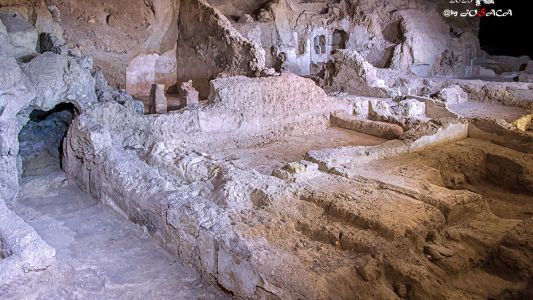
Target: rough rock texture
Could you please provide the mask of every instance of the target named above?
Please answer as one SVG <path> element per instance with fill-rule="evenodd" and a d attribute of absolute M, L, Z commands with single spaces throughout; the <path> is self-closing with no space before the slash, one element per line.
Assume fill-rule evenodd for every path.
<path fill-rule="evenodd" d="M 193 80 L 195 87 L 202 97 L 206 97 L 209 91 L 209 81 L 221 73 L 236 75 L 253 75 L 265 67 L 264 49 L 242 37 L 240 33 L 234 29 L 228 19 L 217 10 L 212 8 L 205 0 L 183 0 L 180 9 L 177 56 L 178 60 L 178 82 Z"/>
<path fill-rule="evenodd" d="M 102 70 L 112 86 L 126 88 L 126 69 L 136 57 L 156 53 L 160 55 L 172 50 L 176 42 L 177 26 L 177 20 L 179 1 L 167 0 L 144 1 L 140 0 L 131 1 L 126 5 L 120 1 L 86 1 L 82 2 L 71 0 L 55 0 L 47 1 L 49 5 L 53 5 L 60 13 L 61 17 L 58 22 L 64 30 L 64 38 L 69 44 L 70 48 L 76 48 L 84 54 L 93 56 L 96 64 Z"/>
<path fill-rule="evenodd" d="M 15 297 L 28 290 L 41 298 L 129 297 L 168 298 L 182 295 L 158 289 L 160 275 L 173 282 L 169 262 L 158 260 L 162 267 L 142 268 L 143 255 L 121 257 L 122 249 L 149 249 L 137 244 L 129 248 L 127 238 L 113 239 L 113 222 L 90 226 L 104 211 L 102 204 L 90 213 L 76 206 L 91 205 L 90 195 L 137 226 L 174 256 L 198 269 L 204 281 L 216 283 L 237 297 L 253 299 L 482 299 L 531 298 L 531 226 L 533 85 L 519 82 L 489 82 L 467 78 L 495 73 L 494 81 L 514 79 L 528 73 L 527 58 L 492 57 L 480 50 L 477 38 L 478 18 L 463 21 L 439 16 L 447 4 L 424 0 L 358 1 L 345 0 L 295 1 L 155 0 L 123 2 L 118 1 L 30 0 L 0 1 L 0 11 L 16 11 L 41 37 L 27 47 L 41 50 L 16 60 L 8 21 L 0 23 L 1 54 L 0 81 L 0 278 L 10 277 L 0 288 Z M 146 115 L 129 94 L 111 89 L 103 75 L 111 75 L 111 82 L 143 96 L 149 85 L 185 83 L 181 110 Z M 57 183 L 58 191 L 40 190 L 75 211 L 34 219 L 33 210 L 47 209 L 31 185 L 46 185 L 47 180 Z M 20 190 L 18 174 L 42 176 L 49 159 L 60 160 L 70 180 L 89 195 L 78 193 L 73 202 L 59 188 L 75 189 L 62 175 L 30 179 Z M 59 270 L 59 282 L 54 280 L 53 250 L 8 209 L 3 209 L 4 201 L 17 208 L 59 252 L 58 260 L 70 266 Z M 77 243 L 99 227 L 108 231 L 87 244 L 109 237 L 112 254 L 106 257 L 102 243 L 89 252 Z M 110 268 L 117 261 L 145 276 L 150 271 L 148 285 L 155 284 L 155 295 L 146 290 L 147 284 Z M 63 241 L 58 233 L 68 227 L 76 238 Z M 45 268 L 41 279 L 24 288 L 22 284 Z M 93 53 L 100 69 L 92 69 L 93 61 L 83 53 Z M 165 88 L 159 86 L 155 100 L 165 98 Z M 72 220 L 73 215 L 81 216 L 87 227 Z M 77 115 L 63 140 L 72 115 Z M 203 101 L 190 86 L 191 78 Z M 312 79 L 328 88 L 329 96 Z"/>
<path fill-rule="evenodd" d="M 363 96 L 382 97 L 388 95 L 384 81 L 378 78 L 375 68 L 369 63 L 356 51 L 340 50 L 334 54 L 332 63 L 327 66 L 323 84 L 328 91 L 340 91 Z"/>
<path fill-rule="evenodd" d="M 0 258 L 0 295 L 4 295 L 15 286 L 19 286 L 25 284 L 25 277 L 34 272 L 40 272 L 51 266 L 55 261 L 56 251 L 42 240 L 36 231 L 5 205 L 4 201 L 0 201 L 0 249 L 1 253 Z"/>
<path fill-rule="evenodd" d="M 256 287 L 263 281 L 255 268 L 248 260 L 246 246 L 230 242 L 234 239 L 227 214 L 222 210 L 222 206 L 231 206 L 238 210 L 251 206 L 239 191 L 249 190 L 237 180 L 229 178 L 244 176 L 230 167 L 222 166 L 209 155 L 196 151 L 191 151 L 191 147 L 208 151 L 246 144 L 255 144 L 284 135 L 317 132 L 329 126 L 329 115 L 335 107 L 329 105 L 331 99 L 310 80 L 291 75 L 253 79 L 241 77 L 222 78 L 212 81 L 211 105 L 162 116 L 138 116 L 125 108 L 111 103 L 98 107 L 74 121 L 65 144 L 67 173 L 88 192 L 126 215 L 134 222 L 145 227 L 148 232 L 171 252 L 192 263 L 205 274 L 210 274 L 222 285 L 240 295 L 249 297 L 260 292 Z M 230 186 L 215 188 L 213 195 L 207 190 L 200 192 L 206 182 L 210 186 L 219 180 L 231 180 Z M 130 129 L 115 131 L 120 122 L 136 122 L 139 126 Z M 210 197 L 220 193 L 221 207 L 204 197 Z M 199 187 L 198 193 L 186 194 L 187 187 Z M 125 149 L 136 149 L 147 153 L 139 156 Z M 113 164 L 117 155 L 126 155 L 120 163 Z M 115 147 L 113 140 L 121 141 L 123 147 Z M 114 176 L 116 171 L 124 175 L 123 179 Z M 133 199 L 154 199 L 140 203 Z M 84 151 L 83 158 L 78 160 L 79 151 Z M 129 181 L 133 178 L 145 178 L 141 181 Z M 157 196 L 166 189 L 166 197 Z M 228 194 L 236 195 L 234 199 L 226 198 Z M 164 170 L 166 175 L 160 174 L 157 168 Z M 249 174 L 257 179 L 263 176 Z M 143 198 L 132 195 L 142 193 Z M 174 243 L 179 236 L 180 244 Z M 147 185 L 155 184 L 151 189 Z"/>
<path fill-rule="evenodd" d="M 193 86 L 192 80 L 187 82 L 181 83 L 178 89 L 178 94 L 181 108 L 182 107 L 198 105 L 199 103 L 199 93 Z"/>
<path fill-rule="evenodd" d="M 29 105 L 36 96 L 34 89 L 27 75 L 21 69 L 14 58 L 0 57 L 1 78 L 0 83 L 0 158 L 0 169 L 4 175 L 0 179 L 0 198 L 5 199 L 9 199 L 15 195 L 18 189 L 16 159 L 18 152 L 18 142 L 17 135 L 22 126 L 17 121 L 17 114 Z"/>
<path fill-rule="evenodd" d="M 37 50 L 38 31 L 33 26 L 18 13 L 4 13 L 0 12 L 0 19 L 3 26 L 1 24 L 0 26 L 0 32 L 4 31 L 7 36 L 9 40 L 8 44 L 12 44 L 10 48 L 7 44 L 2 44 L 2 49 L 5 45 L 13 51 L 12 55 L 18 58 L 22 58 L 34 55 Z M 4 30 L 1 29 L 4 26 Z"/>
<path fill-rule="evenodd" d="M 0 56 L 0 221 L 0 240 L 2 240 L 2 256 L 10 255 L 0 261 L 0 294 L 7 290 L 24 282 L 27 276 L 43 271 L 53 263 L 55 251 L 44 242 L 36 232 L 5 206 L 5 201 L 10 201 L 17 195 L 19 187 L 19 174 L 23 173 L 23 168 L 28 167 L 27 162 L 38 164 L 43 161 L 41 156 L 35 153 L 44 153 L 58 159 L 60 155 L 57 149 L 68 125 L 62 122 L 70 122 L 70 117 L 59 116 L 40 125 L 51 125 L 44 130 L 36 123 L 35 112 L 44 113 L 67 103 L 72 106 L 72 112 L 82 112 L 104 98 L 96 94 L 95 79 L 91 76 L 92 58 L 57 54 L 50 52 L 42 54 L 32 53 L 32 57 L 17 61 L 17 53 L 13 52 L 8 56 Z M 27 48 L 37 49 L 37 40 L 32 38 L 33 48 L 29 44 L 29 38 Z M 0 47 L 10 47 L 11 39 L 9 43 Z M 19 136 L 23 144 L 19 146 Z M 37 156 L 32 159 L 33 153 Z"/>
<path fill-rule="evenodd" d="M 8 259 L 2 259 L 0 263 L 1 290 L 9 289 L 12 284 L 17 285 L 24 281 L 26 275 L 44 270 L 52 264 L 55 251 L 42 241 L 36 232 L 5 206 L 5 201 L 13 198 L 18 193 L 18 175 L 20 166 L 16 165 L 19 152 L 18 134 L 24 124 L 29 121 L 27 107 L 32 107 L 38 109 L 47 110 L 62 102 L 73 102 L 80 108 L 85 108 L 97 100 L 93 89 L 83 89 L 90 82 L 84 82 L 89 71 L 82 68 L 73 59 L 50 53 L 36 58 L 26 64 L 18 64 L 14 57 L 0 57 L 0 172 L 0 212 L 1 218 L 0 231 L 3 247 L 8 247 L 10 255 Z M 47 65 L 46 68 L 34 69 L 44 61 L 56 63 L 59 65 Z M 50 81 L 53 77 L 53 86 L 45 86 L 46 80 Z M 79 102 L 69 96 L 79 96 Z M 65 62 L 70 59 L 69 65 Z"/>
<path fill-rule="evenodd" d="M 149 113 L 152 114 L 163 114 L 167 113 L 167 109 L 168 105 L 166 96 L 165 95 L 165 86 L 161 84 L 153 84 L 150 92 L 149 99 Z"/>
<path fill-rule="evenodd" d="M 349 129 L 368 134 L 375 136 L 381 137 L 387 139 L 394 139 L 400 137 L 403 133 L 403 128 L 397 125 L 383 122 L 377 122 L 364 119 L 358 119 L 345 114 L 336 114 L 332 119 L 332 123 L 337 126 L 343 128 Z"/>
<path fill-rule="evenodd" d="M 151 241 L 149 237 L 136 226 L 80 190 L 74 183 L 67 180 L 65 173 L 60 171 L 57 163 L 39 176 L 25 177 L 22 181 L 21 190 L 15 201 L 10 202 L 9 207 L 39 232 L 43 239 L 55 249 L 56 263 L 49 267 L 37 265 L 43 270 L 38 274 L 26 275 L 27 279 L 7 289 L 1 288 L 7 282 L 3 276 L 0 286 L 0 298 L 5 299 L 24 299 L 31 295 L 36 298 L 47 299 L 101 298 L 112 299 L 188 299 L 194 298 L 209 299 L 227 299 L 223 292 L 214 287 L 201 283 L 198 274 L 191 268 L 179 262 Z M 33 247 L 30 253 L 37 259 L 39 255 L 47 252 Z M 1 268 L 0 275 L 9 270 Z M 12 273 L 8 279 L 14 278 Z M 27 241 L 34 242 L 27 237 Z"/>
<path fill-rule="evenodd" d="M 454 39 L 450 37 L 450 26 L 444 22 L 440 13 L 436 11 L 406 10 L 396 12 L 401 20 L 401 29 L 403 33 L 404 40 L 401 45 L 396 47 L 394 53 L 391 64 L 392 69 L 412 72 L 418 76 L 441 75 L 472 76 L 472 74 L 468 74 L 465 68 L 470 66 L 471 62 L 479 53 L 479 43 L 474 35 L 467 33 L 463 34 L 460 38 Z"/>
<path fill-rule="evenodd" d="M 463 103 L 468 101 L 468 95 L 464 92 L 460 86 L 456 85 L 453 85 L 448 87 L 441 90 L 436 96 L 436 98 L 440 100 L 449 104 L 458 104 Z"/>
<path fill-rule="evenodd" d="M 88 57 L 84 57 L 78 58 L 67 56 L 58 55 L 51 52 L 47 52 L 32 60 L 23 66 L 35 88 L 36 98 L 34 101 L 34 106 L 43 110 L 49 110 L 59 103 L 64 102 L 70 102 L 76 105 L 80 110 L 89 106 L 97 101 L 95 90 L 95 79 L 91 76 L 92 64 L 92 59 Z"/>
<path fill-rule="evenodd" d="M 166 75 L 155 67 L 138 65 L 139 60 L 157 61 L 151 56 L 170 57 L 179 38 L 178 25 L 185 31 L 185 38 L 192 37 L 190 48 L 177 53 L 178 60 L 186 62 L 187 58 L 195 58 L 194 51 L 211 58 L 199 64 L 215 63 L 209 68 L 217 71 L 208 76 L 206 69 L 202 71 L 208 79 L 221 72 L 234 70 L 233 75 L 246 74 L 250 71 L 246 65 L 235 61 L 236 56 L 251 60 L 258 59 L 257 66 L 260 70 L 264 63 L 266 67 L 286 70 L 303 75 L 315 75 L 321 72 L 324 64 L 331 58 L 332 51 L 340 49 L 357 50 L 369 63 L 381 68 L 393 67 L 404 72 L 411 72 L 411 65 L 415 65 L 414 71 L 436 75 L 475 76 L 479 66 L 470 65 L 472 61 L 479 58 L 485 60 L 485 55 L 478 49 L 476 20 L 457 21 L 452 18 L 445 20 L 439 15 L 443 6 L 426 0 L 406 1 L 396 0 L 382 3 L 371 1 L 354 2 L 345 0 L 316 2 L 287 0 L 269 2 L 265 1 L 240 2 L 236 4 L 221 0 L 214 0 L 198 4 L 190 11 L 192 1 L 156 0 L 147 2 L 136 0 L 123 9 L 120 1 L 108 1 L 102 4 L 90 0 L 80 4 L 72 1 L 52 0 L 45 5 L 43 0 L 31 5 L 23 0 L 6 2 L 7 8 L 19 10 L 41 32 L 50 32 L 59 37 L 63 32 L 59 24 L 65 29 L 64 37 L 71 47 L 77 46 L 79 50 L 94 57 L 97 66 L 102 69 L 113 86 L 125 87 L 128 79 L 131 87 L 142 82 L 145 96 L 149 90 L 136 73 L 159 74 L 151 84 L 174 79 L 172 73 Z M 234 40 L 238 30 L 243 38 L 236 38 L 243 45 L 232 54 L 227 52 L 232 47 L 218 47 L 225 58 L 214 59 L 221 53 L 206 53 L 213 42 L 197 47 L 188 24 L 199 22 L 190 16 L 201 16 L 197 12 L 205 11 L 202 20 L 215 19 L 226 19 L 212 30 L 204 26 L 194 26 L 216 32 L 219 25 Z M 182 68 L 183 76 L 178 75 L 179 82 L 195 79 L 194 68 Z M 246 22 L 237 22 L 246 15 L 256 17 Z M 203 41 L 207 41 L 211 35 L 197 32 Z M 208 91 L 208 86 L 205 82 L 201 92 L 205 98 Z M 256 20 L 262 13 L 271 17 Z M 220 67 L 225 63 L 232 66 L 227 69 Z M 432 34 L 425 34 L 425 29 L 432 29 Z M 255 46 L 247 45 L 251 40 Z M 182 13 L 182 7 L 188 12 Z"/>
<path fill-rule="evenodd" d="M 533 153 L 533 136 L 516 128 L 516 127 L 502 119 L 495 120 L 485 117 L 479 117 L 477 118 L 470 119 L 469 135 L 472 137 L 488 140 L 496 144 L 508 147 L 517 151 L 528 153 Z"/>
<path fill-rule="evenodd" d="M 442 153 L 434 153 L 427 148 L 467 138 L 469 124 L 457 120 L 445 119 L 410 125 L 411 129 L 395 140 L 376 146 L 352 146 L 310 151 L 303 162 L 294 162 L 265 174 L 233 162 L 238 158 L 226 152 L 250 147 L 257 151 L 270 141 L 287 136 L 323 132 L 332 122 L 331 113 L 353 114 L 357 104 L 327 96 L 309 80 L 285 74 L 278 77 L 256 78 L 230 77 L 213 80 L 208 104 L 160 116 L 140 116 L 119 105 L 111 103 L 98 105 L 76 120 L 70 130 L 65 150 L 68 174 L 85 190 L 144 228 L 158 242 L 175 255 L 189 262 L 204 274 L 204 279 L 215 281 L 236 295 L 247 298 L 260 298 L 271 294 L 281 298 L 351 299 L 356 295 L 363 298 L 465 298 L 497 297 L 506 290 L 524 294 L 523 282 L 515 284 L 498 277 L 500 271 L 485 271 L 476 264 L 489 262 L 491 252 L 499 247 L 501 238 L 521 221 L 495 218 L 483 197 L 476 192 L 457 190 L 435 181 L 423 181 L 435 172 L 419 166 L 418 173 L 410 173 L 409 162 L 418 157 L 432 156 L 432 162 L 421 160 L 421 164 L 438 164 Z M 494 173 L 499 160 L 511 159 L 500 172 L 507 172 L 509 179 L 506 185 L 528 190 L 530 162 L 529 157 L 482 141 L 470 141 L 465 144 L 476 157 L 465 161 L 473 169 L 485 156 L 478 154 L 486 149 L 494 156 L 487 164 L 487 174 Z M 420 108 L 412 99 L 387 106 L 391 114 L 419 115 L 403 109 Z M 487 283 L 474 291 L 462 280 L 471 277 Z M 495 240 L 479 245 L 469 238 L 477 235 L 494 236 Z M 461 176 L 443 173 L 446 182 L 461 182 Z M 445 150 L 455 154 L 461 146 L 452 145 Z M 523 215 L 529 208 L 517 208 L 516 213 Z M 391 158 L 405 153 L 411 158 Z M 366 109 L 377 108 L 378 99 Z M 371 164 L 362 171 L 362 163 Z"/>
<path fill-rule="evenodd" d="M 397 298 L 407 295 L 424 298 L 496 297 L 508 289 L 523 295 L 523 285 L 498 278 L 499 271 L 484 271 L 476 264 L 490 261 L 490 253 L 499 246 L 502 238 L 521 221 L 495 218 L 482 196 L 474 192 L 450 189 L 436 181 L 419 183 L 435 172 L 410 173 L 409 162 L 415 159 L 402 157 L 385 162 L 377 162 L 361 171 L 362 159 L 354 161 L 354 151 L 346 155 L 347 161 L 340 161 L 341 154 L 328 151 L 332 159 L 326 164 L 322 157 L 312 151 L 307 159 L 318 162 L 318 168 L 310 163 L 296 163 L 286 166 L 275 178 L 233 165 L 228 157 L 217 156 L 217 147 L 231 147 L 238 135 L 261 135 L 246 124 L 262 124 L 273 116 L 257 114 L 267 108 L 293 104 L 277 99 L 276 89 L 268 85 L 275 81 L 285 82 L 291 79 L 285 75 L 280 78 L 248 79 L 248 86 L 264 88 L 261 93 L 250 91 L 256 97 L 236 101 L 237 105 L 250 104 L 239 113 L 248 113 L 238 127 L 215 131 L 209 130 L 199 135 L 190 127 L 187 134 L 177 135 L 175 129 L 162 124 L 172 124 L 179 120 L 188 124 L 190 110 L 167 116 L 126 118 L 142 127 L 155 123 L 162 125 L 158 130 L 139 130 L 150 134 L 139 138 L 134 131 L 125 132 L 120 124 L 129 114 L 125 108 L 112 104 L 96 107 L 77 120 L 69 132 L 67 152 L 68 172 L 85 190 L 116 209 L 141 226 L 172 253 L 191 263 L 204 274 L 204 279 L 216 281 L 225 288 L 242 297 L 257 298 L 271 294 L 284 298 L 350 299 L 355 295 L 365 298 Z M 375 155 L 377 160 L 406 152 L 413 157 L 432 157 L 420 162 L 438 166 L 442 154 L 423 149 L 438 143 L 444 144 L 467 137 L 468 124 L 445 121 L 435 121 L 403 135 L 400 141 L 393 141 L 374 148 L 359 149 L 362 155 Z M 508 185 L 528 190 L 530 158 L 484 142 L 471 141 L 464 143 L 476 157 L 467 159 L 468 173 L 476 170 L 477 161 L 483 161 L 483 150 L 495 156 L 487 164 L 487 176 L 492 173 L 491 161 L 514 157 L 501 172 L 509 172 Z M 200 110 L 217 112 L 217 118 L 223 110 L 217 110 L 225 103 L 229 109 L 241 91 L 239 84 L 245 79 L 231 77 L 214 81 L 210 106 Z M 474 291 L 462 280 L 472 276 L 486 283 Z M 470 239 L 478 235 L 496 237 L 480 244 Z M 441 175 L 448 181 L 461 183 L 460 179 L 451 172 Z M 275 126 L 256 129 L 269 134 Z M 223 117 L 226 121 L 233 119 L 230 109 Z M 454 153 L 459 146 L 452 145 L 445 150 Z M 293 87 L 301 86 L 302 80 L 298 80 Z M 218 85 L 223 82 L 232 89 Z M 514 264 L 523 265 L 520 259 Z"/>

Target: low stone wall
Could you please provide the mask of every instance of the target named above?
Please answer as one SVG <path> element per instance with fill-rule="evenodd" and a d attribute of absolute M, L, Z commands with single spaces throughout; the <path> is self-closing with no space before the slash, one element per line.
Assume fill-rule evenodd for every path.
<path fill-rule="evenodd" d="M 477 80 L 450 80 L 445 83 L 445 86 L 453 84 L 458 84 L 468 95 L 469 100 L 487 103 L 495 103 L 510 106 L 520 107 L 533 110 L 533 84 L 529 83 L 505 82 L 485 82 Z"/>
<path fill-rule="evenodd" d="M 117 211 L 126 218 L 138 225 L 156 241 L 175 256 L 191 264 L 201 273 L 204 280 L 215 281 L 238 296 L 252 298 L 256 297 L 257 288 L 262 284 L 257 267 L 251 264 L 249 255 L 250 251 L 244 240 L 237 236 L 229 218 L 229 212 L 251 207 L 250 192 L 233 180 L 229 170 L 220 170 L 214 178 L 186 183 L 149 165 L 134 154 L 114 147 L 109 130 L 94 124 L 81 125 L 79 121 L 75 121 L 67 137 L 68 142 L 65 147 L 66 170 L 70 177 L 78 183 L 83 190 Z M 214 197 L 201 194 L 208 192 L 209 185 L 219 197 L 219 202 L 214 201 Z M 195 192 L 195 187 L 205 190 Z M 180 155 L 193 155 L 189 152 Z"/>
<path fill-rule="evenodd" d="M 91 119 L 101 126 L 108 129 L 114 140 L 126 147 L 146 150 L 160 141 L 181 141 L 196 149 L 206 152 L 217 149 L 257 144 L 284 136 L 309 134 L 319 132 L 330 126 L 330 114 L 337 111 L 351 111 L 350 103 L 344 102 L 328 97 L 312 80 L 289 74 L 280 76 L 256 78 L 238 77 L 219 78 L 211 82 L 211 92 L 208 105 L 193 107 L 163 115 L 155 115 L 145 116 L 134 112 L 122 106 L 111 103 L 105 104 L 105 108 L 97 108 L 88 111 L 81 122 Z"/>
<path fill-rule="evenodd" d="M 204 280 L 216 282 L 239 297 L 258 298 L 274 295 L 283 298 L 297 298 L 322 297 L 327 290 L 318 285 L 312 287 L 304 281 L 294 277 L 291 270 L 305 273 L 304 277 L 319 283 L 323 278 L 291 260 L 292 256 L 260 236 L 254 235 L 254 226 L 241 219 L 248 214 L 263 213 L 262 207 L 276 196 L 276 201 L 291 199 L 298 187 L 273 176 L 267 176 L 236 166 L 225 158 L 216 158 L 204 153 L 216 153 L 216 149 L 240 147 L 249 142 L 271 141 L 286 135 L 316 132 L 329 126 L 331 114 L 341 111 L 354 111 L 348 103 L 332 99 L 310 81 L 293 75 L 284 75 L 280 77 L 258 78 L 232 77 L 213 80 L 209 104 L 165 115 L 140 115 L 119 104 L 108 103 L 95 106 L 73 122 L 64 144 L 65 169 L 71 179 L 77 182 L 83 190 L 113 208 L 126 218 L 137 224 L 173 255 L 193 265 L 202 275 Z M 467 125 L 460 122 L 440 121 L 404 134 L 401 138 L 376 147 L 351 147 L 331 150 L 348 164 L 362 162 L 365 155 L 377 159 L 418 150 L 436 143 L 460 139 L 466 136 Z M 315 156 L 311 151 L 308 160 L 316 160 L 323 169 L 334 156 Z M 286 263 L 292 267 L 280 268 L 279 263 Z"/>
<path fill-rule="evenodd" d="M 10 289 L 10 286 L 16 286 L 23 284 L 28 275 L 34 272 L 39 272 L 46 269 L 55 263 L 55 249 L 51 247 L 43 241 L 36 231 L 5 205 L 4 200 L 0 198 L 0 297 Z"/>
<path fill-rule="evenodd" d="M 425 148 L 460 140 L 466 138 L 468 134 L 468 124 L 458 121 L 448 121 L 439 124 L 438 122 L 424 124 L 405 133 L 397 140 L 389 141 L 377 146 L 367 146 L 345 147 L 327 149 L 310 151 L 307 155 L 307 159 L 318 164 L 323 171 L 330 171 L 334 166 L 345 165 L 354 165 L 367 163 L 376 160 L 383 159 L 403 154 L 419 151 Z"/>
<path fill-rule="evenodd" d="M 403 134 L 403 128 L 398 125 L 394 124 L 364 119 L 359 119 L 353 116 L 346 114 L 339 113 L 332 116 L 332 124 L 341 128 L 344 128 L 386 139 L 395 139 L 399 137 Z"/>

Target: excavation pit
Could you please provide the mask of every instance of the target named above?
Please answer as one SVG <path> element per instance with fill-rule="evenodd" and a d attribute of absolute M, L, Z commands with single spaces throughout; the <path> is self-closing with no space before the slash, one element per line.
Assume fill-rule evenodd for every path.
<path fill-rule="evenodd" d="M 406 178 L 412 178 L 419 181 L 426 181 L 438 187 L 440 191 L 448 193 L 440 188 L 456 191 L 465 191 L 482 196 L 493 213 L 500 218 L 509 219 L 525 220 L 533 216 L 533 160 L 529 154 L 523 153 L 485 141 L 473 139 L 468 139 L 438 148 L 431 149 L 415 154 L 400 156 L 389 160 L 376 170 L 390 169 L 389 173 Z M 422 186 L 419 182 L 415 186 Z"/>
<path fill-rule="evenodd" d="M 526 155 L 501 147 L 489 145 L 486 152 L 472 151 L 465 160 L 456 161 L 451 154 L 440 160 L 440 174 L 445 187 L 456 190 L 466 190 L 483 195 L 493 213 L 500 218 L 525 220 L 533 216 L 533 160 Z"/>

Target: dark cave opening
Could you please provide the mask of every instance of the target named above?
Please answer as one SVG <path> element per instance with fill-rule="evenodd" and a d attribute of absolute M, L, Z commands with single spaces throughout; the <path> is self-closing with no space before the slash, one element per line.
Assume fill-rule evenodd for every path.
<path fill-rule="evenodd" d="M 340 49 L 346 49 L 347 44 L 349 37 L 349 36 L 347 32 L 343 30 L 336 29 L 333 33 L 332 36 L 332 51 L 334 51 Z"/>
<path fill-rule="evenodd" d="M 326 39 L 325 35 L 319 35 L 314 38 L 314 48 L 315 54 L 325 54 L 326 52 Z"/>
<path fill-rule="evenodd" d="M 62 103 L 48 111 L 43 111 L 35 108 L 29 115 L 29 122 L 24 126 L 19 134 L 19 152 L 22 176 L 32 176 L 39 175 L 52 169 L 59 169 L 63 155 L 62 148 L 62 143 L 74 116 L 78 113 L 76 107 L 70 103 Z"/>
<path fill-rule="evenodd" d="M 479 37 L 481 48 L 491 55 L 498 55 L 513 56 L 517 57 L 527 55 L 533 59 L 533 44 L 529 40 L 526 32 L 530 30 L 532 25 L 531 18 L 527 15 L 531 12 L 529 1 L 512 0 L 510 1 L 495 1 L 495 4 L 489 5 L 482 5 L 488 12 L 494 9 L 503 11 L 512 10 L 512 16 L 500 17 L 480 17 L 480 26 Z"/>

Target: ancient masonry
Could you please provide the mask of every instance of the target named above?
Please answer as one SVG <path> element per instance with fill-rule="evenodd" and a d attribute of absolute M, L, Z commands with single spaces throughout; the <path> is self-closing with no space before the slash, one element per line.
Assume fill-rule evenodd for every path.
<path fill-rule="evenodd" d="M 0 0 L 0 299 L 533 299 L 533 62 L 530 57 L 496 56 L 484 51 L 479 37 L 480 19 L 443 18 L 439 1 L 271 0 L 134 0 L 130 1 Z"/>

